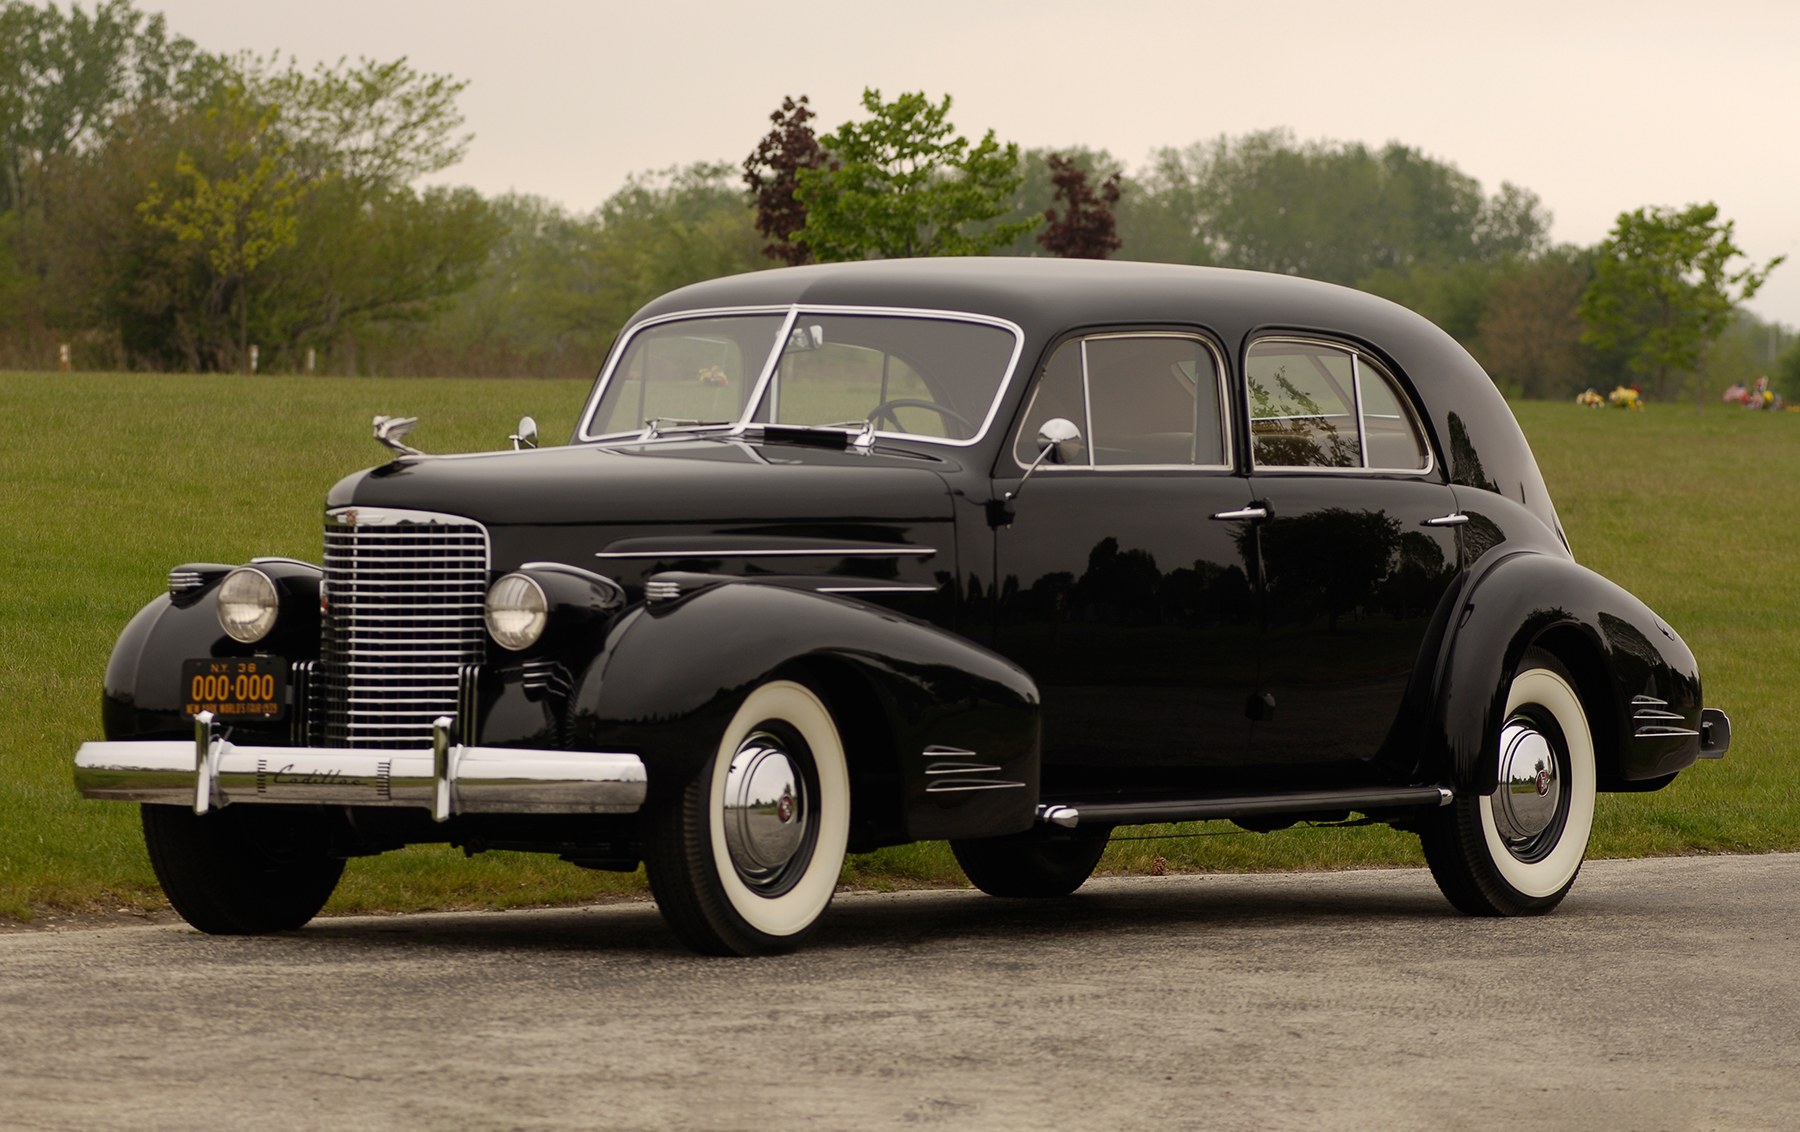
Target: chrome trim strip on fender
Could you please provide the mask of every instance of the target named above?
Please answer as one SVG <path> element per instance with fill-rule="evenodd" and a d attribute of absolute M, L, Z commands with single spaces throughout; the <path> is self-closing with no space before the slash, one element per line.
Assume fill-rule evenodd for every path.
<path fill-rule="evenodd" d="M 897 584 L 865 584 L 838 586 L 820 586 L 816 592 L 838 594 L 881 593 L 936 593 L 940 587 L 931 585 L 895 583 Z"/>
<path fill-rule="evenodd" d="M 214 735 L 210 719 L 195 719 L 195 740 L 98 741 L 83 744 L 75 758 L 75 786 L 88 798 L 192 806 L 198 814 L 231 804 L 274 803 L 415 807 L 448 817 L 463 813 L 636 813 L 646 797 L 647 777 L 641 758 L 626 753 L 467 746 L 449 743 L 446 727 L 440 756 L 435 732 L 432 748 L 403 750 L 297 747 L 239 746 Z"/>
<path fill-rule="evenodd" d="M 928 547 L 825 547 L 814 548 L 721 549 L 697 548 L 680 548 L 645 550 L 596 552 L 595 557 L 612 560 L 633 559 L 664 559 L 673 558 L 696 559 L 762 557 L 911 557 L 928 558 L 937 555 L 938 549 Z"/>
<path fill-rule="evenodd" d="M 1668 701 L 1645 695 L 1639 695 L 1632 698 L 1634 731 L 1633 738 L 1656 740 L 1700 736 L 1702 731 L 1684 727 L 1685 719 L 1680 713 L 1667 711 Z"/>
<path fill-rule="evenodd" d="M 1025 782 L 981 777 L 1002 770 L 1001 766 L 974 761 L 980 757 L 976 751 L 933 744 L 926 747 L 920 754 L 931 760 L 923 771 L 927 777 L 937 779 L 928 783 L 925 790 L 927 794 L 1024 788 Z"/>
<path fill-rule="evenodd" d="M 1025 783 L 1016 781 L 994 780 L 945 780 L 932 782 L 925 787 L 928 794 L 1023 788 Z"/>

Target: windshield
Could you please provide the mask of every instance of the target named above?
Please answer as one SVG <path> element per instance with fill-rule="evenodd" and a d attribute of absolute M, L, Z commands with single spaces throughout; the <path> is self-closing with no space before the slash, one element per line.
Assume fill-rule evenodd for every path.
<path fill-rule="evenodd" d="M 879 432 L 954 443 L 972 442 L 984 431 L 1015 358 L 1019 334 L 1002 323 L 937 315 L 804 311 L 687 317 L 651 324 L 633 333 L 605 378 L 581 432 L 583 440 L 637 433 L 648 425 L 660 432 L 701 424 L 747 427 L 759 424 L 860 427 L 866 420 Z"/>

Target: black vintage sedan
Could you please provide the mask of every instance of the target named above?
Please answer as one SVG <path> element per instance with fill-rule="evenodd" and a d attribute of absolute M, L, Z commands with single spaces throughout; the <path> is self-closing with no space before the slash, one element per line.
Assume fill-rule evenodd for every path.
<path fill-rule="evenodd" d="M 392 461 L 342 480 L 325 500 L 323 563 L 184 564 L 126 629 L 105 674 L 104 740 L 81 747 L 74 776 L 87 797 L 140 802 L 151 861 L 175 909 L 207 933 L 295 929 L 321 909 L 348 858 L 421 842 L 546 852 L 594 869 L 645 869 L 660 908 L 678 937 L 706 953 L 772 953 L 799 944 L 829 905 L 847 853 L 921 839 L 948 839 L 973 884 L 995 896 L 1060 897 L 1084 883 L 1116 826 L 1220 818 L 1257 830 L 1358 816 L 1416 832 L 1447 899 L 1470 915 L 1540 914 L 1564 899 L 1583 861 L 1598 791 L 1651 791 L 1730 744 L 1725 715 L 1703 707 L 1695 660 L 1675 631 L 1635 597 L 1576 563 L 1526 441 L 1486 374 L 1449 336 L 1405 309 L 1351 290 L 1275 275 L 1156 265 L 1009 259 L 892 261 L 774 270 L 702 283 L 657 299 L 623 328 L 568 446 L 538 449 L 527 427 L 509 452 L 431 457 L 405 444 L 406 420 L 376 419 Z"/>

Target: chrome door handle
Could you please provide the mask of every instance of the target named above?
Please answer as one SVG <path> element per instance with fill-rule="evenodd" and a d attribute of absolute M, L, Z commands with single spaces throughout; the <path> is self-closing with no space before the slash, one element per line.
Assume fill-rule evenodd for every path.
<path fill-rule="evenodd" d="M 1253 504 L 1240 509 L 1223 511 L 1211 514 L 1210 519 L 1221 521 L 1254 521 L 1268 519 L 1269 511 L 1265 506 Z"/>
<path fill-rule="evenodd" d="M 1454 512 L 1449 514 L 1423 520 L 1421 525 L 1428 527 L 1451 527 L 1463 525 L 1470 521 L 1466 514 L 1459 512 Z"/>

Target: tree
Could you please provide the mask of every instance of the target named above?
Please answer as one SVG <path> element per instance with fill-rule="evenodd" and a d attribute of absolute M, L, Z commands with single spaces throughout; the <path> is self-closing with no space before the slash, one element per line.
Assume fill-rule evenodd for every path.
<path fill-rule="evenodd" d="M 185 148 L 177 155 L 174 172 L 182 185 L 167 187 L 154 180 L 137 210 L 152 227 L 168 232 L 181 244 L 195 247 L 211 273 L 203 317 L 213 316 L 233 305 L 236 309 L 238 364 L 248 371 L 251 280 L 266 260 L 298 242 L 299 228 L 296 211 L 308 188 L 286 161 L 291 148 L 276 132 L 276 109 L 249 105 L 242 91 L 231 91 L 222 105 L 209 110 L 206 116 L 223 130 L 222 146 L 198 160 Z"/>
<path fill-rule="evenodd" d="M 1586 257 L 1566 247 L 1533 260 L 1517 262 L 1498 276 L 1480 317 L 1475 355 L 1497 384 L 1508 395 L 1542 398 L 1567 399 L 1594 381 L 1592 360 L 1581 340 L 1580 300 L 1590 275 Z"/>
<path fill-rule="evenodd" d="M 1699 370 L 1708 347 L 1727 326 L 1736 304 L 1750 299 L 1784 257 L 1779 255 L 1761 267 L 1749 266 L 1733 272 L 1728 265 L 1744 254 L 1731 239 L 1735 222 L 1718 220 L 1718 207 L 1711 202 L 1682 208 L 1648 207 L 1621 214 L 1608 238 L 1597 248 L 1594 275 L 1581 301 L 1584 341 L 1601 349 L 1625 348 L 1631 369 L 1647 379 L 1658 398 L 1672 394 L 1671 377 L 1675 372 Z M 1705 403 L 1704 379 L 1696 381 L 1697 398 Z"/>
<path fill-rule="evenodd" d="M 1088 183 L 1086 172 L 1070 158 L 1059 154 L 1050 154 L 1048 161 L 1056 197 L 1064 206 L 1060 216 L 1055 208 L 1045 209 L 1046 228 L 1037 234 L 1037 242 L 1055 255 L 1066 258 L 1105 259 L 1122 245 L 1111 209 L 1121 198 L 1120 174 L 1115 172 L 1103 182 L 1098 197 Z"/>
<path fill-rule="evenodd" d="M 264 366 L 295 365 L 308 349 L 339 353 L 349 369 L 373 327 L 400 328 L 427 320 L 474 280 L 503 228 L 472 190 L 415 189 L 411 182 L 456 160 L 468 141 L 453 99 L 463 83 L 396 63 L 339 63 L 302 72 L 277 58 L 217 60 L 208 74 L 228 81 L 192 82 L 167 96 L 141 99 L 72 151 L 37 166 L 41 195 L 57 208 L 32 210 L 29 223 L 0 226 L 35 253 L 42 283 L 31 292 L 63 340 L 89 341 L 112 355 L 96 362 L 152 368 L 225 369 L 243 363 L 250 342 L 261 344 Z"/>
<path fill-rule="evenodd" d="M 298 159 L 315 177 L 329 175 L 364 193 L 380 193 L 450 167 L 462 158 L 473 136 L 461 130 L 464 120 L 455 102 L 468 83 L 445 75 L 419 72 L 403 58 L 384 63 L 361 57 L 354 65 L 342 59 L 329 66 L 321 64 L 306 74 L 271 61 L 242 61 L 254 91 L 263 100 L 283 108 L 283 121 L 294 142 Z"/>
<path fill-rule="evenodd" d="M 934 105 L 923 93 L 904 93 L 892 102 L 883 102 L 878 89 L 865 89 L 861 103 L 872 117 L 863 123 L 848 122 L 821 140 L 835 158 L 829 166 L 798 170 L 797 198 L 808 210 L 806 226 L 794 235 L 821 261 L 981 254 L 1004 246 L 1040 222 L 1036 217 L 1013 224 L 989 224 L 1005 212 L 1021 180 L 1017 144 L 999 145 L 991 128 L 977 144 L 956 133 L 947 116 L 952 103 L 950 95 Z"/>
<path fill-rule="evenodd" d="M 1542 248 L 1550 220 L 1533 194 L 1506 184 L 1495 198 L 1484 198 L 1479 183 L 1451 166 L 1394 142 L 1376 151 L 1357 143 L 1297 142 L 1286 130 L 1274 130 L 1159 151 L 1143 178 L 1135 216 L 1120 219 L 1126 254 L 1135 258 L 1214 264 L 1300 275 L 1353 286 L 1380 270 L 1403 275 L 1416 269 L 1534 254 Z"/>
<path fill-rule="evenodd" d="M 806 245 L 795 238 L 807 223 L 807 208 L 797 197 L 800 171 L 827 167 L 829 157 L 808 123 L 815 115 L 808 105 L 808 96 L 784 98 L 781 108 L 769 115 L 774 127 L 743 162 L 743 180 L 751 193 L 756 212 L 756 230 L 769 239 L 762 254 L 790 265 L 806 264 L 812 257 Z"/>
<path fill-rule="evenodd" d="M 169 36 L 164 17 L 136 12 L 127 0 L 107 0 L 96 5 L 91 15 L 72 3 L 66 15 L 53 4 L 41 8 L 16 0 L 0 0 L 0 212 L 28 209 L 43 202 L 35 177 L 45 162 L 95 146 L 120 114 L 141 103 L 185 92 L 189 97 L 217 78 L 218 58 L 201 53 L 189 39 Z"/>
<path fill-rule="evenodd" d="M 1775 385 L 1789 401 L 1800 402 L 1800 341 L 1796 343 L 1780 356 L 1777 362 L 1774 380 Z"/>

